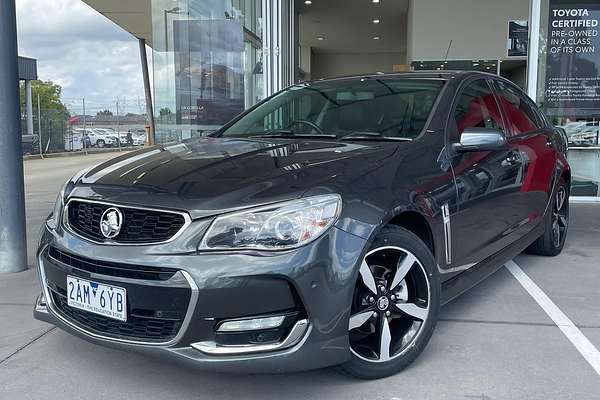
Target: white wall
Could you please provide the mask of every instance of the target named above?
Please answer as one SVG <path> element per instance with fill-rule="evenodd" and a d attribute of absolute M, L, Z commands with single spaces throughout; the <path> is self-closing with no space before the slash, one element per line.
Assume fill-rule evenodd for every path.
<path fill-rule="evenodd" d="M 502 59 L 507 57 L 506 52 L 508 20 L 527 20 L 529 13 L 529 0 L 410 0 L 408 16 L 410 20 L 408 24 L 410 30 L 407 45 L 409 62 L 416 60 L 443 60 L 450 40 L 453 41 L 448 60 L 474 59 Z"/>
<path fill-rule="evenodd" d="M 392 72 L 392 68 L 394 64 L 406 64 L 406 54 L 397 52 L 391 53 L 385 53 L 313 53 L 311 60 L 311 78 L 315 79 L 340 76 L 381 72 Z"/>

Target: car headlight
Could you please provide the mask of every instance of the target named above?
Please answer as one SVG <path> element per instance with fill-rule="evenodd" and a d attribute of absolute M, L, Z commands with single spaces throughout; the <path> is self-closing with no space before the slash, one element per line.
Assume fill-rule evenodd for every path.
<path fill-rule="evenodd" d="M 220 216 L 215 219 L 204 236 L 199 248 L 205 250 L 253 249 L 266 250 L 277 250 L 293 248 L 309 243 L 317 238 L 335 223 L 341 211 L 341 197 L 336 194 L 315 196 L 276 204 Z"/>
<path fill-rule="evenodd" d="M 54 207 L 52 213 L 47 220 L 46 224 L 50 230 L 56 230 L 60 224 L 61 220 L 62 212 L 63 212 L 66 189 L 69 184 L 72 180 L 68 180 L 62 187 L 56 199 Z"/>
<path fill-rule="evenodd" d="M 64 185 L 62 186 L 56 199 L 54 207 L 52 212 L 46 221 L 48 228 L 52 230 L 56 230 L 60 226 L 61 220 L 66 198 L 68 197 L 74 188 L 77 181 L 84 175 L 88 172 L 96 167 L 98 165 L 94 165 L 87 168 L 83 169 L 76 173 L 73 177 L 66 181 Z"/>

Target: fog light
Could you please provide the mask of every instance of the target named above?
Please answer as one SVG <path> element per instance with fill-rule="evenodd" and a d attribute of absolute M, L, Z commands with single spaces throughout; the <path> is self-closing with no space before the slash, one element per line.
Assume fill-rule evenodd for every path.
<path fill-rule="evenodd" d="M 281 326 L 286 316 L 274 316 L 272 317 L 268 317 L 251 319 L 237 320 L 226 321 L 220 324 L 217 330 L 219 332 L 232 332 L 256 330 L 260 330 L 276 328 Z"/>

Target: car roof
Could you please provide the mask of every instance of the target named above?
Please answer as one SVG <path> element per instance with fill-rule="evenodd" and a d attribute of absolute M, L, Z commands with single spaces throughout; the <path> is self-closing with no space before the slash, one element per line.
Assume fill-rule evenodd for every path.
<path fill-rule="evenodd" d="M 313 83 L 334 81 L 347 80 L 354 80 L 367 78 L 371 79 L 376 78 L 397 78 L 401 79 L 406 78 L 441 79 L 448 80 L 461 80 L 473 76 L 492 77 L 499 78 L 499 76 L 494 74 L 478 71 L 443 70 L 428 71 L 425 70 L 421 71 L 416 71 L 393 73 L 385 73 L 371 74 L 353 75 L 329 78 L 317 79 L 309 82 Z"/>

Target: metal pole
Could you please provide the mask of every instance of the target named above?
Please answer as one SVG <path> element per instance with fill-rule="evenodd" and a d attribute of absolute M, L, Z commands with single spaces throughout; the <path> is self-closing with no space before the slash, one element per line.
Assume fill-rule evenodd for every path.
<path fill-rule="evenodd" d="M 1 0 L 0 5 L 0 69 L 0 126 L 0 273 L 19 272 L 27 269 L 27 252 L 24 183 L 20 118 L 17 54 L 17 41 L 15 0 Z"/>
<path fill-rule="evenodd" d="M 142 68 L 144 87 L 145 91 L 146 109 L 147 114 L 150 126 L 150 132 L 149 145 L 153 145 L 155 142 L 155 123 L 153 111 L 153 106 L 150 83 L 148 65 L 145 44 L 145 39 L 138 39 L 139 45 L 140 56 Z"/>
<path fill-rule="evenodd" d="M 528 54 L 527 67 L 527 92 L 530 98 L 537 102 L 537 88 L 538 66 L 539 44 L 540 29 L 541 9 L 541 0 L 530 0 L 529 32 Z"/>
<path fill-rule="evenodd" d="M 83 116 L 83 136 L 85 153 L 87 156 L 88 152 L 88 151 L 86 143 L 86 136 L 87 132 L 86 127 L 86 116 L 85 103 L 85 99 L 83 98 L 82 97 Z M 90 139 L 90 144 L 91 142 L 91 137 Z"/>
<path fill-rule="evenodd" d="M 39 150 L 40 158 L 44 159 L 43 158 L 42 141 L 41 118 L 41 113 L 40 96 L 38 92 L 37 96 L 38 114 L 38 138 Z"/>
<path fill-rule="evenodd" d="M 26 115 L 27 126 L 27 135 L 33 135 L 33 118 L 32 95 L 32 89 L 30 80 L 26 80 L 25 83 L 26 110 L 27 116 Z"/>
<path fill-rule="evenodd" d="M 119 108 L 119 101 L 117 97 L 116 107 L 117 121 L 117 136 L 119 151 L 121 151 L 121 144 L 120 127 Z"/>

